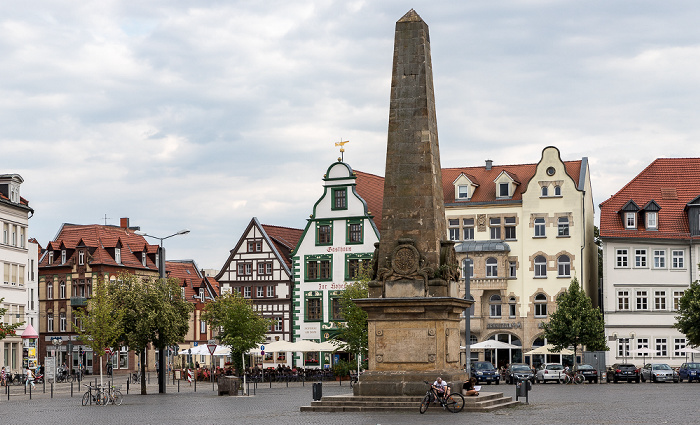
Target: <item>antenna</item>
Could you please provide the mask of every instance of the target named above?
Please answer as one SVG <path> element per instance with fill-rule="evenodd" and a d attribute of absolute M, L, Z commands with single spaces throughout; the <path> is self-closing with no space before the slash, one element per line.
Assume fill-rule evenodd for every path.
<path fill-rule="evenodd" d="M 106 213 L 104 216 L 105 227 L 107 224 L 107 220 L 109 219 L 113 219 L 106 216 L 108 215 Z"/>

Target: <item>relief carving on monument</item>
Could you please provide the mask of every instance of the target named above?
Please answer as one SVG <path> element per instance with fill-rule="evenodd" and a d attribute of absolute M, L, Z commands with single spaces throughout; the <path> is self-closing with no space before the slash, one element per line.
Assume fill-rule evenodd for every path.
<path fill-rule="evenodd" d="M 478 214 L 477 217 L 477 231 L 480 232 L 485 232 L 486 230 L 486 214 Z"/>
<path fill-rule="evenodd" d="M 435 273 L 434 268 L 427 265 L 425 260 L 415 246 L 415 241 L 410 238 L 399 238 L 397 245 L 386 260 L 384 267 L 377 267 L 376 281 L 381 281 L 382 287 L 385 287 L 387 281 L 408 280 L 418 280 L 423 282 L 424 290 L 424 296 L 428 295 L 428 281 Z"/>

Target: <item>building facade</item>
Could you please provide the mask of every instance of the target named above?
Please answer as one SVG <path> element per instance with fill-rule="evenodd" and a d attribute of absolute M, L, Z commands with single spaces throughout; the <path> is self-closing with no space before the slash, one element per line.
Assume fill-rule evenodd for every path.
<path fill-rule="evenodd" d="M 33 214 L 33 209 L 29 207 L 28 201 L 20 196 L 20 187 L 24 180 L 19 174 L 2 174 L 0 178 L 0 227 L 2 234 L 0 241 L 0 269 L 3 278 L 0 282 L 0 298 L 4 298 L 1 305 L 7 309 L 6 314 L 0 320 L 6 324 L 25 323 L 18 328 L 13 336 L 8 336 L 0 342 L 0 365 L 16 373 L 20 372 L 23 365 L 23 356 L 22 333 L 30 322 L 27 313 L 29 303 L 28 278 L 31 277 L 32 263 L 30 248 L 28 241 L 28 220 Z"/>
<path fill-rule="evenodd" d="M 667 363 L 675 368 L 685 361 L 686 337 L 673 327 L 680 297 L 692 282 L 698 279 L 698 265 L 700 254 L 700 158 L 659 158 L 652 163 L 618 192 L 600 205 L 601 214 L 600 231 L 604 256 L 603 290 L 604 296 L 605 331 L 610 350 L 606 354 L 606 363 L 627 362 L 641 366 L 644 361 Z M 651 349 L 652 353 L 646 356 L 637 352 L 643 349 Z"/>
<path fill-rule="evenodd" d="M 292 333 L 292 288 L 291 253 L 302 234 L 301 229 L 261 224 L 255 216 L 246 228 L 220 271 L 215 278 L 221 287 L 222 292 L 236 291 L 245 298 L 251 300 L 254 309 L 264 317 L 274 321 L 267 335 L 268 342 L 280 340 L 291 341 Z M 254 360 L 256 364 L 265 367 L 275 366 L 279 364 L 291 364 L 291 359 L 287 359 L 287 353 L 268 353 Z"/>
<path fill-rule="evenodd" d="M 293 255 L 294 291 L 293 301 L 294 317 L 293 334 L 294 340 L 305 339 L 322 342 L 331 339 L 344 324 L 339 301 L 340 294 L 347 284 L 356 280 L 363 265 L 369 264 L 379 237 L 379 228 L 377 224 L 381 217 L 381 207 L 384 180 L 380 177 L 352 170 L 345 162 L 336 162 L 329 167 L 323 178 L 323 194 L 316 203 Z M 331 364 L 330 353 L 324 353 L 320 359 L 318 353 L 306 353 L 303 359 L 294 359 L 297 366 L 316 368 Z"/>
<path fill-rule="evenodd" d="M 570 285 L 572 279 L 576 278 L 597 306 L 597 253 L 594 241 L 594 206 L 587 158 L 574 161 L 562 161 L 557 147 L 546 147 L 538 163 L 515 165 L 494 165 L 491 160 L 481 167 L 451 168 L 443 169 L 443 182 L 448 238 L 456 242 L 455 248 L 461 265 L 467 259 L 471 260 L 471 268 L 462 271 L 470 275 L 470 296 L 474 302 L 470 315 L 471 343 L 494 339 L 522 347 L 518 349 L 473 351 L 471 356 L 492 361 L 498 365 L 515 362 L 543 362 L 543 358 L 527 358 L 524 353 L 545 344 L 542 327 L 548 316 L 556 307 L 556 297 Z"/>

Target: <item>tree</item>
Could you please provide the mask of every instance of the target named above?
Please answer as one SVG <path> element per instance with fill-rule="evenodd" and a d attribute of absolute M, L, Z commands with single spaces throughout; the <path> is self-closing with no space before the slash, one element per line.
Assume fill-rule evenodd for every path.
<path fill-rule="evenodd" d="M 341 327 L 336 335 L 331 341 L 338 346 L 344 346 L 346 351 L 355 355 L 362 355 L 366 360 L 368 353 L 368 336 L 367 313 L 355 303 L 355 299 L 367 298 L 369 294 L 368 290 L 369 274 L 363 271 L 358 281 L 347 285 L 341 295 L 340 304 L 343 317 L 345 321 L 345 326 Z"/>
<path fill-rule="evenodd" d="M 574 359 L 576 359 L 578 346 L 584 346 L 591 351 L 607 351 L 608 349 L 605 339 L 603 317 L 599 310 L 594 308 L 590 299 L 580 286 L 576 278 L 574 278 L 568 289 L 557 298 L 557 308 L 555 312 L 549 315 L 549 322 L 544 324 L 544 336 L 553 346 L 556 351 L 570 346 L 574 346 Z"/>
<path fill-rule="evenodd" d="M 8 324 L 6 323 L 0 322 L 0 341 L 8 336 L 14 336 L 16 329 L 24 324 L 24 322 L 20 322 L 12 324 Z M 0 318 L 6 314 L 7 310 L 8 309 L 0 307 Z M 0 298 L 0 303 L 1 305 L 5 298 Z"/>
<path fill-rule="evenodd" d="M 101 279 L 99 279 L 93 292 L 92 298 L 88 301 L 86 309 L 76 310 L 75 315 L 81 324 L 78 328 L 78 332 L 83 343 L 91 347 L 95 353 L 99 353 L 100 359 L 100 366 L 102 366 L 102 356 L 105 349 L 114 347 L 119 343 L 119 338 L 123 332 L 123 320 L 124 313 L 123 309 L 110 295 L 108 291 L 108 285 Z M 102 381 L 102 368 L 100 367 L 100 380 Z"/>
<path fill-rule="evenodd" d="M 265 336 L 274 321 L 265 319 L 254 310 L 250 301 L 243 298 L 238 292 L 234 291 L 225 294 L 206 304 L 201 318 L 214 328 L 219 328 L 220 332 L 217 337 L 220 343 L 230 347 L 233 360 L 239 373 L 243 373 L 242 355 L 265 341 Z"/>
<path fill-rule="evenodd" d="M 700 281 L 694 281 L 679 300 L 678 314 L 675 318 L 677 322 L 673 326 L 686 336 L 688 345 L 700 346 Z"/>
<path fill-rule="evenodd" d="M 145 376 L 145 353 L 149 343 L 161 349 L 183 340 L 189 328 L 189 314 L 193 307 L 190 303 L 183 299 L 177 279 L 170 278 L 163 280 L 153 276 L 143 277 L 127 274 L 122 274 L 115 282 L 110 285 L 110 291 L 113 295 L 116 303 L 124 309 L 123 324 L 123 331 L 119 338 L 122 344 L 139 353 L 141 376 Z M 141 378 L 141 394 L 146 395 L 146 381 Z"/>

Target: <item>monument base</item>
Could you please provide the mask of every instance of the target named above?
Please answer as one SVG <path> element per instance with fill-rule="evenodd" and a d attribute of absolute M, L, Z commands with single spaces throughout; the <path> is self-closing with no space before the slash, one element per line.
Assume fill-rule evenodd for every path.
<path fill-rule="evenodd" d="M 461 314 L 473 304 L 470 300 L 448 297 L 413 297 L 409 298 L 370 298 L 354 300 L 368 315 L 368 372 L 362 375 L 359 384 L 354 387 L 354 395 L 420 395 L 426 392 L 427 386 L 424 381 L 433 382 L 439 375 L 454 388 L 460 387 L 467 377 L 460 364 L 460 330 Z"/>

